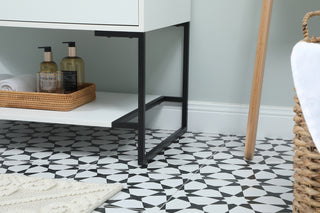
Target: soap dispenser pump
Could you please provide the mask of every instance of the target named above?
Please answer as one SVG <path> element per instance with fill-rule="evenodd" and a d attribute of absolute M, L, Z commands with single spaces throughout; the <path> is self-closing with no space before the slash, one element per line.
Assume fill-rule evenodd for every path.
<path fill-rule="evenodd" d="M 83 59 L 77 56 L 76 51 L 76 45 L 74 41 L 69 41 L 71 42 L 63 42 L 61 43 L 68 44 L 68 56 L 64 58 L 63 58 L 60 64 L 61 71 L 63 72 L 63 77 L 64 87 L 65 91 L 70 91 L 68 92 L 76 91 L 77 89 L 82 87 L 84 83 L 84 63 Z"/>

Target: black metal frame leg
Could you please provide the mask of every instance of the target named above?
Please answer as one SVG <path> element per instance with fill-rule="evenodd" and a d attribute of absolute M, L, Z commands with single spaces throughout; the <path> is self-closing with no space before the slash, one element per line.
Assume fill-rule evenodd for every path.
<path fill-rule="evenodd" d="M 146 110 L 145 99 L 146 93 L 145 89 L 146 67 L 146 37 L 144 32 L 138 39 L 138 164 L 140 165 L 144 165 L 147 161 L 146 157 L 145 146 L 145 117 Z"/>
<path fill-rule="evenodd" d="M 134 128 L 138 130 L 138 161 L 139 165 L 146 165 L 148 161 L 152 160 L 156 155 L 185 133 L 187 129 L 188 115 L 188 93 L 189 71 L 189 50 L 190 28 L 190 23 L 188 22 L 176 26 L 184 26 L 183 57 L 183 70 L 182 97 L 176 97 L 162 96 L 148 103 L 145 103 L 146 95 L 146 37 L 145 33 L 120 32 L 98 31 L 94 32 L 96 36 L 116 37 L 121 37 L 138 38 L 138 109 L 131 112 L 114 121 L 112 124 L 113 127 Z M 145 149 L 145 125 L 146 111 L 164 102 L 175 102 L 182 103 L 182 118 L 181 127 L 155 147 L 147 153 Z M 133 122 L 130 120 L 138 116 L 138 123 Z"/>

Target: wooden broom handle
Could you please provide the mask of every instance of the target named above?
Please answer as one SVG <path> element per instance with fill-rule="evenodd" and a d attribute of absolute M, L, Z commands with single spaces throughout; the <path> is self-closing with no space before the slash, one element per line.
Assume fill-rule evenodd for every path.
<path fill-rule="evenodd" d="M 304 38 L 305 38 L 304 40 L 308 42 L 316 43 L 320 42 L 320 37 L 313 36 L 311 39 L 309 36 L 308 23 L 310 18 L 314 16 L 320 16 L 320 11 L 311 11 L 313 12 L 308 12 L 305 16 L 303 20 L 303 30 Z"/>
<path fill-rule="evenodd" d="M 244 154 L 246 159 L 251 160 L 253 157 L 255 149 L 257 129 L 258 124 L 261 96 L 263 81 L 264 72 L 266 57 L 268 42 L 269 32 L 272 12 L 273 0 L 263 0 L 262 6 L 262 10 L 260 22 L 260 26 L 257 46 L 255 64 L 254 69 L 254 73 L 252 83 L 251 96 L 249 108 L 249 113 L 247 125 L 246 141 L 245 146 L 245 152 Z"/>

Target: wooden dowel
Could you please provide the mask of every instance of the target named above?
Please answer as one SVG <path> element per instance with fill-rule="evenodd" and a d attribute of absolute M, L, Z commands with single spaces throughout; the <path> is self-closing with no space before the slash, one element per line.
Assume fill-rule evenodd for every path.
<path fill-rule="evenodd" d="M 245 158 L 249 160 L 253 159 L 255 148 L 258 122 L 262 88 L 267 49 L 270 25 L 272 12 L 273 0 L 263 0 L 261 16 L 259 34 L 257 46 L 255 64 L 254 69 L 254 73 L 252 83 L 251 96 L 249 109 L 249 113 L 247 125 L 246 141 L 245 146 Z"/>

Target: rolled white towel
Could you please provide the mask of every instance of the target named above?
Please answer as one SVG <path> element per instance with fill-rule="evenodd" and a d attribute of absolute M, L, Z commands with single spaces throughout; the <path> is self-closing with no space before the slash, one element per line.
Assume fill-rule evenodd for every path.
<path fill-rule="evenodd" d="M 0 81 L 0 90 L 9 91 L 31 92 L 35 92 L 36 90 L 36 77 L 33 75 L 22 75 L 11 78 L 5 79 Z"/>
<path fill-rule="evenodd" d="M 0 81 L 10 78 L 13 78 L 15 76 L 8 74 L 0 74 Z"/>

